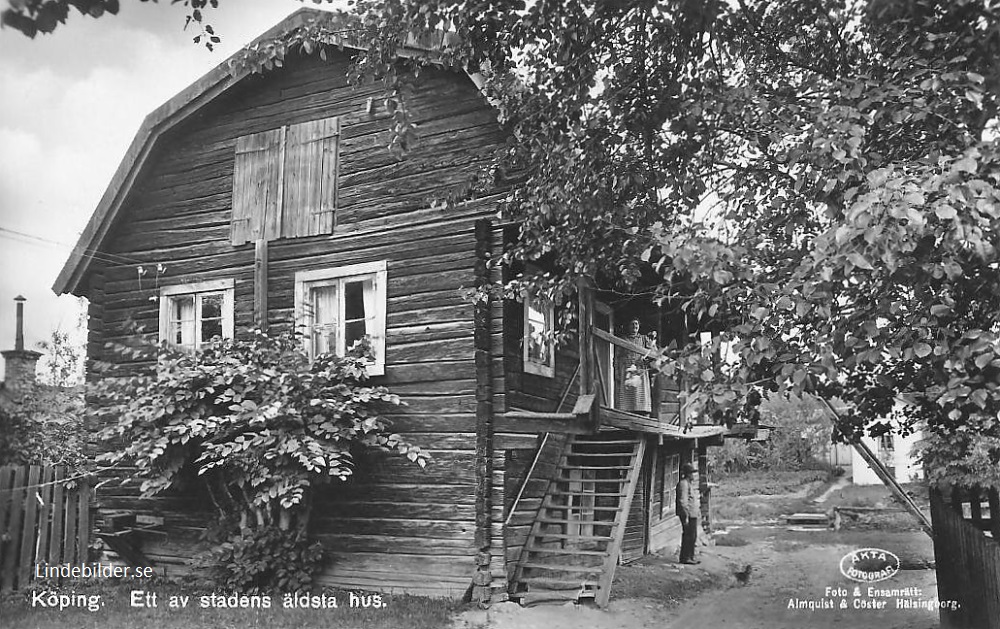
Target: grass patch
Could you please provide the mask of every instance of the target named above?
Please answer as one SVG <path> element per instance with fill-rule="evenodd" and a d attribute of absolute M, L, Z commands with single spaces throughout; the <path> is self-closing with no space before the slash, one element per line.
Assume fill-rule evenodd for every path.
<path fill-rule="evenodd" d="M 808 544 L 798 541 L 780 539 L 782 540 L 776 540 L 773 545 L 773 550 L 780 553 L 793 552 L 805 548 Z"/>
<path fill-rule="evenodd" d="M 615 598 L 642 598 L 651 599 L 666 605 L 675 606 L 706 591 L 719 588 L 723 582 L 707 573 L 685 572 L 680 573 L 666 569 L 664 565 L 645 565 L 642 561 L 617 568 L 611 596 Z"/>
<path fill-rule="evenodd" d="M 857 512 L 845 511 L 841 512 L 841 526 L 846 529 L 901 530 L 919 530 L 919 523 L 907 512 L 902 510 L 901 504 L 897 502 L 888 489 L 883 484 L 859 486 L 848 485 L 829 495 L 827 507 L 858 507 L 862 509 Z M 902 487 L 925 512 L 929 512 L 927 489 L 925 485 L 910 483 Z M 887 509 L 883 511 L 875 511 L 870 509 Z"/>
<path fill-rule="evenodd" d="M 881 484 L 876 485 L 847 485 L 835 492 L 830 497 L 831 503 L 837 506 L 872 507 L 895 507 L 899 505 L 895 500 L 888 488 Z M 925 505 L 929 503 L 927 486 L 920 484 L 909 483 L 902 486 L 904 491 L 910 495 L 918 505 Z"/>
<path fill-rule="evenodd" d="M 776 519 L 780 515 L 800 510 L 804 499 L 823 485 L 828 479 L 828 473 L 823 470 L 804 470 L 800 471 L 751 472 L 721 478 L 712 494 L 713 517 L 718 521 L 733 522 L 762 522 Z"/>
<path fill-rule="evenodd" d="M 715 522 L 764 522 L 776 519 L 779 515 L 795 511 L 794 506 L 799 504 L 802 500 L 793 497 L 774 500 L 756 501 L 750 498 L 729 499 L 721 498 L 717 500 L 713 497 L 713 517 Z"/>
<path fill-rule="evenodd" d="M 383 608 L 350 608 L 349 591 L 328 592 L 328 596 L 336 596 L 339 607 L 324 609 L 285 609 L 281 595 L 271 595 L 271 609 L 201 608 L 201 597 L 211 595 L 212 591 L 165 583 L 142 583 L 134 582 L 114 584 L 106 582 L 63 586 L 52 590 L 59 593 L 99 597 L 101 608 L 92 612 L 85 608 L 71 607 L 63 610 L 32 607 L 31 592 L 9 594 L 1 602 L 5 629 L 60 629 L 67 627 L 82 629 L 131 629 L 137 627 L 154 627 L 158 629 L 305 629 L 309 628 L 338 629 L 394 629 L 400 627 L 416 629 L 439 629 L 447 625 L 462 604 L 451 600 L 401 595 L 380 594 Z M 157 607 L 132 608 L 130 602 L 131 591 L 139 589 L 157 593 Z M 171 596 L 189 596 L 188 607 L 181 609 L 172 609 L 168 606 Z M 358 592 L 362 597 L 373 594 Z"/>
<path fill-rule="evenodd" d="M 741 547 L 750 544 L 750 541 L 740 535 L 733 533 L 729 533 L 724 535 L 717 535 L 713 537 L 716 547 Z"/>
<path fill-rule="evenodd" d="M 800 471 L 757 471 L 724 477 L 718 480 L 718 487 L 713 490 L 713 496 L 725 497 L 754 496 L 775 496 L 802 492 L 810 483 L 825 482 L 828 477 L 828 472 L 824 470 L 804 470 Z"/>

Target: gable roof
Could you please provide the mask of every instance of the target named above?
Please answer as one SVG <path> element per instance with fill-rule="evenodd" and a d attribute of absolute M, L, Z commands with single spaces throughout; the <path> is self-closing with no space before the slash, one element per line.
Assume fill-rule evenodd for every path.
<path fill-rule="evenodd" d="M 251 74 L 249 69 L 233 70 L 231 63 L 239 59 L 241 52 L 237 52 L 148 115 L 144 120 L 77 243 L 52 286 L 56 294 L 77 293 L 93 259 L 92 253 L 99 250 L 115 221 L 123 204 L 160 137 Z M 304 7 L 295 12 L 249 43 L 248 47 L 277 37 L 283 34 L 315 22 L 335 23 L 339 17 L 334 13 Z M 442 45 L 454 38 L 454 33 L 441 33 L 436 42 L 419 41 L 411 37 L 397 51 L 398 57 L 415 57 L 440 52 Z M 345 49 L 364 50 L 362 46 L 348 39 L 337 36 L 337 43 Z M 466 73 L 480 90 L 484 84 L 482 77 L 474 73 Z"/>

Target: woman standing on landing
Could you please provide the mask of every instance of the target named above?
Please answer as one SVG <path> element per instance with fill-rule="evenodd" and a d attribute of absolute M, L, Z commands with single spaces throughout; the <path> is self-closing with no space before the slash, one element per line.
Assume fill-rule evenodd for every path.
<path fill-rule="evenodd" d="M 651 390 L 649 368 L 652 352 L 641 353 L 616 346 L 616 355 L 615 366 L 617 378 L 616 399 L 616 409 L 646 415 L 651 414 Z M 621 337 L 634 345 L 648 350 L 656 348 L 655 333 L 648 335 L 640 333 L 640 320 L 634 317 L 628 324 L 625 335 Z"/>

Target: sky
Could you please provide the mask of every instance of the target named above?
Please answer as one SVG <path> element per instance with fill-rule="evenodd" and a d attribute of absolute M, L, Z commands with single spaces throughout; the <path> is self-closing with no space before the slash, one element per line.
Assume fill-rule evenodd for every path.
<path fill-rule="evenodd" d="M 120 15 L 91 19 L 72 10 L 68 21 L 51 34 L 30 39 L 8 28 L 0 29 L 0 349 L 13 349 L 15 333 L 15 295 L 25 296 L 25 347 L 33 350 L 55 330 L 72 331 L 77 325 L 81 308 L 77 297 L 54 295 L 51 287 L 145 116 L 264 31 L 303 6 L 316 6 L 296 0 L 222 0 L 218 9 L 207 13 L 207 18 L 223 41 L 211 52 L 191 40 L 198 32 L 184 29 L 184 7 L 164 1 L 157 4 L 132 0 L 122 3 Z"/>

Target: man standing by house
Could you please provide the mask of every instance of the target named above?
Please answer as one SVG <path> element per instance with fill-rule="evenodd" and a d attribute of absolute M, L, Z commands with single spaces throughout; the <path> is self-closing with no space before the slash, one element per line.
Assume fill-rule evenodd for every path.
<path fill-rule="evenodd" d="M 679 561 L 683 564 L 696 564 L 700 563 L 694 556 L 697 534 L 699 507 L 699 501 L 695 492 L 694 477 L 694 467 L 689 463 L 683 463 L 680 472 L 680 479 L 676 487 L 676 512 L 682 524 L 682 540 Z"/>

